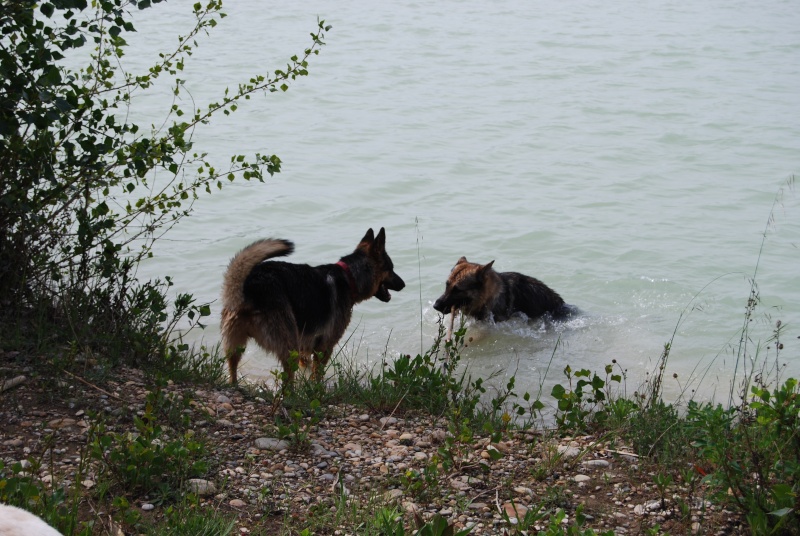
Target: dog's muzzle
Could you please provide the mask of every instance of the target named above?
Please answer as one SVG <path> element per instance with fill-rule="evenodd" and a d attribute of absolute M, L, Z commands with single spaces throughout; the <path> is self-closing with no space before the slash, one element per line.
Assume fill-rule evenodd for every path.
<path fill-rule="evenodd" d="M 445 296 L 441 296 L 443 297 L 438 298 L 434 304 L 433 303 L 433 308 L 437 311 L 443 314 L 446 314 L 450 312 L 451 306 L 447 305 L 445 300 Z"/>
<path fill-rule="evenodd" d="M 377 298 L 381 301 L 386 302 L 391 301 L 391 295 L 389 291 L 399 292 L 405 287 L 405 283 L 398 275 L 393 273 L 390 279 L 380 284 L 378 289 L 374 295 Z"/>

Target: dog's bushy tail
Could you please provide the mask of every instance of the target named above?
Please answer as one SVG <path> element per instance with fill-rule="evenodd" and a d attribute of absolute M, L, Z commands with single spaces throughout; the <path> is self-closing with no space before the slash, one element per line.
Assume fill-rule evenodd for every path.
<path fill-rule="evenodd" d="M 236 311 L 240 310 L 244 302 L 243 286 L 245 280 L 254 266 L 266 260 L 291 254 L 294 249 L 294 245 L 291 241 L 280 239 L 262 239 L 251 244 L 243 249 L 232 258 L 224 276 L 222 295 L 222 301 L 223 309 L 230 311 Z"/>

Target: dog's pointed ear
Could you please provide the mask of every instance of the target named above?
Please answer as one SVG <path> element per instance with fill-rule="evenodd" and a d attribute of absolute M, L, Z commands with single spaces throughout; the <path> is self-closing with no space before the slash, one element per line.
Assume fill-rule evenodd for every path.
<path fill-rule="evenodd" d="M 385 250 L 385 242 L 386 238 L 385 233 L 385 229 L 382 227 L 375 238 L 374 246 L 381 250 Z"/>
<path fill-rule="evenodd" d="M 493 264 L 495 261 L 493 260 L 488 263 L 482 266 L 478 269 L 477 274 L 479 278 L 483 278 L 492 268 Z"/>
<path fill-rule="evenodd" d="M 463 256 L 457 261 L 456 265 L 466 263 L 468 262 L 465 256 Z"/>
<path fill-rule="evenodd" d="M 371 229 L 370 227 L 364 236 L 361 240 L 362 243 L 366 243 L 371 244 L 375 241 L 374 234 L 372 227 Z"/>

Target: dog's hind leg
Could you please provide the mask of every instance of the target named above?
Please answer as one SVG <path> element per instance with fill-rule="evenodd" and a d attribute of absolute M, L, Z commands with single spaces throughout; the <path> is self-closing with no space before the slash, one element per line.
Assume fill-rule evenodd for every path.
<path fill-rule="evenodd" d="M 235 385 L 238 383 L 237 374 L 237 370 L 246 346 L 249 337 L 246 322 L 241 316 L 223 308 L 222 315 L 221 330 L 223 342 L 223 352 L 226 358 L 228 365 L 231 383 Z"/>
<path fill-rule="evenodd" d="M 291 314 L 282 310 L 262 314 L 255 323 L 252 335 L 256 341 L 264 350 L 273 354 L 280 363 L 283 371 L 282 380 L 285 385 L 291 385 L 294 380 L 294 374 L 303 358 L 303 347 L 294 318 Z"/>

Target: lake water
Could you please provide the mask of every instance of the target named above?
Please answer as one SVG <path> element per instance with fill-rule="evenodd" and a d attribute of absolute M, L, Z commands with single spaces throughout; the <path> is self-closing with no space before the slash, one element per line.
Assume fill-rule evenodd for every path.
<path fill-rule="evenodd" d="M 778 318 L 786 325 L 780 357 L 792 374 L 800 374 L 800 203 L 786 181 L 800 169 L 800 13 L 794 1 L 558 1 L 320 2 L 296 3 L 238 0 L 226 4 L 228 15 L 201 44 L 182 76 L 198 106 L 219 99 L 224 88 L 285 66 L 288 59 L 310 45 L 318 16 L 333 26 L 320 55 L 311 59 L 308 77 L 297 80 L 287 93 L 260 95 L 195 134 L 196 145 L 225 166 L 231 154 L 278 154 L 284 170 L 264 184 L 239 181 L 196 202 L 194 216 L 182 222 L 156 248 L 156 258 L 143 267 L 143 276 L 172 275 L 178 289 L 205 301 L 217 300 L 203 341 L 217 343 L 221 276 L 232 254 L 259 237 L 293 239 L 297 251 L 288 260 L 313 264 L 331 263 L 352 250 L 368 227 L 387 229 L 388 250 L 408 287 L 386 304 L 373 300 L 356 306 L 346 352 L 365 368 L 402 353 L 416 354 L 432 343 L 438 315 L 431 307 L 458 257 L 538 277 L 583 311 L 583 316 L 556 327 L 516 320 L 500 325 L 469 325 L 474 340 L 463 355 L 474 375 L 516 374 L 519 393 L 563 381 L 563 366 L 600 370 L 614 360 L 628 371 L 628 393 L 633 392 L 675 332 L 665 391 L 672 398 L 689 386 L 700 398 L 726 401 L 752 276 L 756 273 L 761 302 L 751 325 L 752 344 L 762 344 L 759 359 L 776 360 L 774 345 L 767 342 Z M 172 46 L 191 24 L 191 2 L 177 1 L 136 14 L 138 32 L 124 61 L 132 72 L 156 60 L 155 51 Z M 143 125 L 163 120 L 172 98 L 164 87 L 137 97 L 132 116 Z M 244 368 L 252 377 L 267 376 L 277 362 L 251 343 Z"/>

